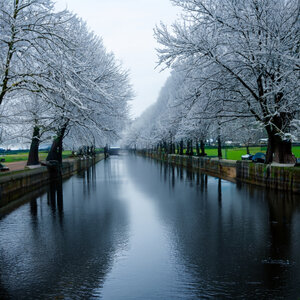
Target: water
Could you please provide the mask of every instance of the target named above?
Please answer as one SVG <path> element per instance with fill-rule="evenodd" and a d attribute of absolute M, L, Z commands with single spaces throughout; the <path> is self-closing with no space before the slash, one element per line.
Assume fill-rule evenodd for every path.
<path fill-rule="evenodd" d="M 193 173 L 152 160 L 133 156 L 121 156 L 110 158 L 60 184 L 53 184 L 38 198 L 34 197 L 26 204 L 0 219 L 0 299 L 242 299 L 300 299 L 300 199 L 287 194 L 270 192 L 246 185 L 238 185 L 212 177 Z"/>

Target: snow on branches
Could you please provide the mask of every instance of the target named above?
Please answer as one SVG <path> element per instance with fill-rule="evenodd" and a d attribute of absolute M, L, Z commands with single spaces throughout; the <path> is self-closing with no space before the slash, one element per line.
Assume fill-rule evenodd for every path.
<path fill-rule="evenodd" d="M 72 144 L 77 142 L 77 146 L 83 141 L 90 144 L 97 142 L 103 144 L 109 139 L 117 137 L 128 118 L 128 102 L 132 97 L 132 90 L 127 73 L 113 55 L 106 50 L 101 39 L 88 30 L 86 24 L 81 19 L 67 11 L 55 12 L 53 2 L 49 0 L 9 0 L 0 2 L 0 106 L 5 107 L 1 112 L 0 124 L 2 128 L 1 132 L 15 132 L 16 142 L 19 136 L 18 128 L 26 128 L 30 131 L 22 135 L 31 140 L 43 140 L 42 135 L 54 136 L 54 140 L 61 139 L 68 135 Z M 12 136 L 8 134 L 5 139 L 11 140 Z M 14 128 L 14 130 L 4 130 L 4 128 Z M 5 136 L 1 135 L 4 143 Z"/>
<path fill-rule="evenodd" d="M 299 95 L 300 89 L 299 78 L 299 50 L 300 24 L 299 19 L 300 5 L 298 0 L 279 1 L 273 0 L 248 0 L 244 1 L 228 0 L 173 0 L 172 2 L 183 9 L 182 19 L 172 25 L 170 30 L 163 23 L 155 29 L 156 37 L 161 46 L 158 50 L 160 64 L 177 69 L 179 65 L 190 72 L 198 72 L 199 91 L 206 94 L 205 101 L 209 101 L 211 107 L 216 107 L 215 116 L 219 119 L 237 119 L 253 118 L 264 126 L 267 133 L 269 142 L 267 156 L 267 163 L 274 159 L 281 162 L 288 162 L 293 160 L 291 152 L 291 143 L 287 141 L 291 128 L 291 122 L 299 117 Z"/>
<path fill-rule="evenodd" d="M 183 12 L 180 19 L 169 28 L 162 23 L 154 29 L 159 46 L 157 50 L 161 68 L 172 68 L 173 72 L 170 79 L 175 83 L 171 89 L 168 82 L 164 88 L 169 90 L 169 93 L 163 92 L 160 97 L 167 99 L 168 105 L 160 106 L 163 102 L 160 98 L 156 105 L 159 109 L 160 120 L 156 125 L 156 135 L 162 142 L 169 136 L 173 136 L 177 139 L 204 139 L 208 136 L 222 135 L 240 137 L 240 142 L 252 140 L 249 136 L 259 136 L 261 127 L 268 137 L 267 163 L 274 161 L 283 162 L 295 162 L 291 149 L 291 141 L 297 134 L 300 111 L 299 93 L 300 89 L 300 50 L 300 24 L 299 20 L 300 4 L 298 0 L 279 1 L 275 0 L 247 0 L 243 1 L 229 0 L 172 0 L 173 4 L 181 8 Z M 152 118 L 155 124 L 157 118 Z M 255 128 L 259 128 L 254 135 Z"/>

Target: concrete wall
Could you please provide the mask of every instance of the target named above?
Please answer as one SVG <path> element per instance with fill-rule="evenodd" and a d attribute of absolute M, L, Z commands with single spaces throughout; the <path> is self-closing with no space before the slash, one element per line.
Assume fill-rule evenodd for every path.
<path fill-rule="evenodd" d="M 300 193 L 300 167 L 287 167 L 268 165 L 257 163 L 253 163 L 249 161 L 244 161 L 226 160 L 215 158 L 174 155 L 175 154 L 170 155 L 155 153 L 138 152 L 138 154 L 146 156 L 163 161 L 206 173 L 210 175 L 226 179 L 227 180 L 244 182 L 270 188 Z"/>
<path fill-rule="evenodd" d="M 243 182 L 249 183 L 262 186 L 280 190 L 291 191 L 296 193 L 300 193 L 300 167 L 283 167 L 279 166 L 267 165 L 259 163 L 254 164 L 254 163 L 247 161 L 236 161 L 237 175 L 237 179 Z"/>
<path fill-rule="evenodd" d="M 3 174 L 0 177 L 0 208 L 5 206 L 24 195 L 24 194 L 35 190 L 47 184 L 52 180 L 59 176 L 59 172 L 57 170 L 46 167 L 41 167 L 36 169 L 12 172 L 7 174 Z M 95 158 L 91 159 L 73 159 L 65 160 L 62 165 L 61 171 L 60 171 L 63 178 L 67 178 L 76 173 L 87 168 L 96 163 L 104 158 L 104 154 L 98 154 Z"/>
<path fill-rule="evenodd" d="M 167 162 L 171 163 L 196 170 L 207 172 L 211 175 L 216 176 L 223 177 L 227 179 L 232 180 L 236 178 L 236 161 L 226 160 L 220 160 L 217 158 L 198 157 L 192 156 L 179 155 L 171 154 L 173 155 L 168 155 L 163 159 Z"/>

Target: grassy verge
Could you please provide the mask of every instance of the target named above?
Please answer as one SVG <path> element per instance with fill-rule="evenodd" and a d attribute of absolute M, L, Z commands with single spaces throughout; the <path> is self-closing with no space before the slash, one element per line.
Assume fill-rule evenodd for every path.
<path fill-rule="evenodd" d="M 245 154 L 247 154 L 246 147 L 242 147 L 240 148 L 234 148 L 222 149 L 222 154 L 223 158 L 231 160 L 241 160 L 241 156 Z M 265 147 L 250 147 L 249 149 L 251 154 L 254 154 L 258 152 L 266 153 L 267 148 Z M 208 156 L 216 156 L 218 155 L 217 148 L 208 148 L 210 149 L 205 149 L 205 153 L 206 152 Z M 293 153 L 296 157 L 300 157 L 300 146 L 294 146 L 292 149 Z M 196 151 L 194 148 L 194 153 L 196 153 Z"/>
<path fill-rule="evenodd" d="M 23 153 L 8 154 L 4 155 L 0 155 L 0 159 L 4 157 L 5 161 L 4 163 L 16 162 L 21 161 L 27 161 L 29 152 L 26 153 L 22 152 Z M 45 160 L 48 154 L 47 152 L 39 152 L 39 159 L 41 160 Z M 72 151 L 63 151 L 63 159 L 70 157 L 72 153 Z"/>

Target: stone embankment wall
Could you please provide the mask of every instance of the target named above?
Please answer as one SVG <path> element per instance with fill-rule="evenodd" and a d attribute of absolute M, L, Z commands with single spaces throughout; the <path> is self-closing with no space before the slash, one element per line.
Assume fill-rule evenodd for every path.
<path fill-rule="evenodd" d="M 254 163 L 247 161 L 237 161 L 236 164 L 237 175 L 237 179 L 243 182 L 262 186 L 280 190 L 291 191 L 296 193 L 300 193 L 300 167 L 287 167 L 281 166 L 267 165 L 260 163 Z"/>
<path fill-rule="evenodd" d="M 97 154 L 95 158 L 79 159 L 71 159 L 63 161 L 62 166 L 60 170 L 55 169 L 46 167 L 46 166 L 34 169 L 29 170 L 19 171 L 3 174 L 0 178 L 0 208 L 5 206 L 24 195 L 24 194 L 35 190 L 47 184 L 52 180 L 54 180 L 61 176 L 63 178 L 67 178 L 74 174 L 91 166 L 104 158 L 104 154 Z"/>
<path fill-rule="evenodd" d="M 152 153 L 141 151 L 139 154 L 170 163 L 180 166 L 186 167 L 194 170 L 204 172 L 210 175 L 233 181 L 238 181 L 258 185 L 263 187 L 300 193 L 300 167 L 289 167 L 269 165 L 258 163 L 253 163 L 250 161 L 239 161 L 205 157 L 199 157 L 170 154 L 169 155 L 156 153 L 152 152 Z"/>

